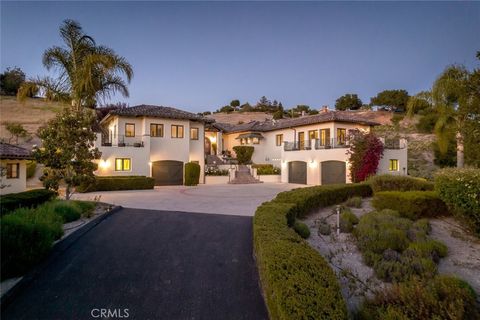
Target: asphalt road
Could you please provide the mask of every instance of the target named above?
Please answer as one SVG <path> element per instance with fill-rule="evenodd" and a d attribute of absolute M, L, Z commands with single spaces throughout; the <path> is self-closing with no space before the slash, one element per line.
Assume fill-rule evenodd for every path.
<path fill-rule="evenodd" d="M 23 290 L 2 310 L 1 319 L 106 319 L 159 319 L 267 319 L 267 313 L 259 288 L 258 275 L 252 254 L 252 232 L 251 217 L 247 217 L 136 209 L 125 208 L 109 216 L 73 243 L 69 248 L 56 258 Z"/>

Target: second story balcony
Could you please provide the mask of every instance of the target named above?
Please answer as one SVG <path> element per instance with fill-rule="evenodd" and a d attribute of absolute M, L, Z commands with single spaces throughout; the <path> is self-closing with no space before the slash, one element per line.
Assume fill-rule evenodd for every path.
<path fill-rule="evenodd" d="M 101 134 L 101 146 L 104 147 L 144 147 L 144 142 L 141 137 L 129 137 L 124 135 L 110 136 L 107 134 Z"/>
<path fill-rule="evenodd" d="M 313 150 L 329 149 L 336 148 L 348 148 L 348 141 L 344 139 L 336 139 L 332 138 L 330 139 L 316 139 L 300 141 L 288 142 L 284 142 L 284 151 L 288 151 Z"/>

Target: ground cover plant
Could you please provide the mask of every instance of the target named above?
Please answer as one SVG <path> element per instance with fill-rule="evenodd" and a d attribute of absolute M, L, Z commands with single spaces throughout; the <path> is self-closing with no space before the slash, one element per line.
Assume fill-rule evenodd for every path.
<path fill-rule="evenodd" d="M 361 217 L 359 222 L 354 231 L 358 246 L 363 256 L 364 261 L 367 265 L 372 267 L 379 278 L 388 282 L 397 282 L 406 281 L 415 276 L 426 278 L 432 278 L 437 272 L 437 264 L 440 258 L 447 255 L 447 247 L 442 243 L 429 238 L 429 222 L 423 219 L 415 221 L 402 217 L 395 211 L 388 209 L 380 211 L 374 211 Z"/>

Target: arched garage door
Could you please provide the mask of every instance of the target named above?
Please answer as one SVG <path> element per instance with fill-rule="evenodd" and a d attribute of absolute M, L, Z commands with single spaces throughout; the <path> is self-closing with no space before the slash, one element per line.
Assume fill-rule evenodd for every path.
<path fill-rule="evenodd" d="M 174 161 L 166 160 L 164 161 L 157 161 L 152 163 L 152 176 L 155 180 L 155 185 L 159 186 L 166 185 L 183 185 L 183 162 L 179 161 Z"/>
<path fill-rule="evenodd" d="M 346 163 L 342 161 L 325 161 L 321 163 L 321 185 L 330 184 L 337 184 L 346 183 Z"/>
<path fill-rule="evenodd" d="M 288 163 L 288 182 L 291 183 L 302 184 L 306 184 L 307 182 L 307 163 L 302 161 L 293 161 Z"/>

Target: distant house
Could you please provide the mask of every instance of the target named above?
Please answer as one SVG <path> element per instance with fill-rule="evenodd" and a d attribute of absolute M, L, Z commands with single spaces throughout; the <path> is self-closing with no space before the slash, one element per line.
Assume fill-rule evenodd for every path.
<path fill-rule="evenodd" d="M 0 193 L 2 195 L 12 193 L 22 192 L 26 190 L 26 164 L 27 160 L 32 159 L 31 154 L 28 150 L 11 144 L 0 142 L 0 157 L 1 179 L 0 186 L 1 184 Z"/>

